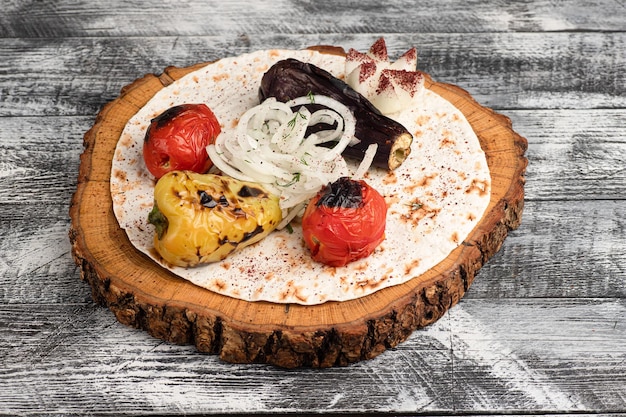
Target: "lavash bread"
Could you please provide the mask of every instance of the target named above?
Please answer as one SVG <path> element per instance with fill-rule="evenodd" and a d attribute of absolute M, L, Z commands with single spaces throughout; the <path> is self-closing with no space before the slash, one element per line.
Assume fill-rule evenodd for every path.
<path fill-rule="evenodd" d="M 406 127 L 414 136 L 411 156 L 393 172 L 373 168 L 365 179 L 386 198 L 388 209 L 386 239 L 371 256 L 340 268 L 327 267 L 312 260 L 303 244 L 301 230 L 296 222 L 292 232 L 285 230 L 275 232 L 263 240 L 220 262 L 189 269 L 161 265 L 180 277 L 215 292 L 248 301 L 266 301 L 277 303 L 317 304 L 329 301 L 343 301 L 365 296 L 386 287 L 403 283 L 434 267 L 461 243 L 481 218 L 489 202 L 491 184 L 489 169 L 479 141 L 463 114 L 450 103 L 427 89 L 415 106 L 391 116 Z M 258 104 L 258 84 L 264 72 L 279 59 L 294 58 L 320 66 L 342 79 L 345 60 L 340 49 L 331 46 L 306 50 L 266 50 L 220 60 L 198 69 L 161 90 L 131 118 L 121 135 L 114 156 L 111 174 L 111 192 L 116 219 L 135 247 L 158 262 L 152 247 L 153 228 L 146 222 L 152 203 L 154 180 L 146 170 L 141 154 L 142 141 L 150 120 L 174 104 L 204 102 L 214 111 L 226 134 L 236 126 L 237 119 L 247 108 Z"/>

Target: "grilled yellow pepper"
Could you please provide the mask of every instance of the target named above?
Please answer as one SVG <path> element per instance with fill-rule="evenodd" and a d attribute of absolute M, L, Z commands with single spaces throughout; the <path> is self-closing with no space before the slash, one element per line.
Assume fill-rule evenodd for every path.
<path fill-rule="evenodd" d="M 154 246 L 159 255 L 167 262 L 175 266 L 189 267 L 221 260 L 234 251 L 258 242 L 274 230 L 282 218 L 278 197 L 269 193 L 258 184 L 250 182 L 244 182 L 228 177 L 210 174 L 199 174 L 189 171 L 173 171 L 160 178 L 154 189 L 154 206 L 149 216 L 149 222 L 155 226 Z"/>

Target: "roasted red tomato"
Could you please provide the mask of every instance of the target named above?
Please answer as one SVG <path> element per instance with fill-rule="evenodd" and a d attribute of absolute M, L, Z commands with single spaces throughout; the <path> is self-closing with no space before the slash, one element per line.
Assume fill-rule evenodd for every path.
<path fill-rule="evenodd" d="M 168 172 L 176 170 L 188 170 L 200 173 L 206 173 L 213 164 L 207 154 L 206 147 L 214 142 L 221 130 L 218 120 L 212 111 L 204 104 L 184 104 L 172 107 L 153 119 L 146 132 L 143 149 L 144 160 L 148 169 L 157 179 Z"/>
<path fill-rule="evenodd" d="M 315 260 L 331 266 L 343 266 L 352 261 L 369 256 L 384 239 L 385 233 L 387 205 L 383 197 L 364 181 L 357 181 L 344 177 L 322 189 L 311 201 L 305 211 L 302 221 L 302 228 L 305 243 Z"/>

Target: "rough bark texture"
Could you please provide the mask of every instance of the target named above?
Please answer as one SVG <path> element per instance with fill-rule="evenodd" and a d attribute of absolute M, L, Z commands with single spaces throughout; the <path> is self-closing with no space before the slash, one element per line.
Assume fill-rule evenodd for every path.
<path fill-rule="evenodd" d="M 194 344 L 199 351 L 219 355 L 224 361 L 236 363 L 267 363 L 287 368 L 340 366 L 372 358 L 404 341 L 414 330 L 433 323 L 462 298 L 480 269 L 500 248 L 509 231 L 519 226 L 523 207 L 527 141 L 512 130 L 509 119 L 479 105 L 463 89 L 427 79 L 427 87 L 446 98 L 463 112 L 474 128 L 486 153 L 492 176 L 492 199 L 485 215 L 464 243 L 436 268 L 404 284 L 382 290 L 361 299 L 340 303 L 333 302 L 315 306 L 286 305 L 263 302 L 250 303 L 218 295 L 197 287 L 167 272 L 134 249 L 115 220 L 109 190 L 110 165 L 116 143 L 126 123 L 159 89 L 204 64 L 186 68 L 167 67 L 162 75 L 147 75 L 124 88 L 119 97 L 101 110 L 92 128 L 85 135 L 77 188 L 70 207 L 72 224 L 69 234 L 75 261 L 81 271 L 81 276 L 91 287 L 94 300 L 111 310 L 121 323 L 145 330 L 155 337 L 179 344 Z"/>

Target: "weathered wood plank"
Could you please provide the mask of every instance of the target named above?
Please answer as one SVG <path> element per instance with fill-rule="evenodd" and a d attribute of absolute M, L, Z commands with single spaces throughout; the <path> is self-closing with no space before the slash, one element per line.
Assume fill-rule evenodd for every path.
<path fill-rule="evenodd" d="M 24 203 L 24 213 L 32 206 L 38 205 L 48 207 L 52 205 L 68 203 L 76 187 L 78 168 L 83 147 L 83 135 L 93 122 L 93 118 L 63 117 L 44 118 L 40 117 L 0 117 L 0 153 L 3 157 L 0 161 L 0 202 L 5 203 Z M 23 213 L 16 213 L 19 217 Z"/>
<path fill-rule="evenodd" d="M 591 300 L 560 299 L 498 300 L 482 300 L 476 303 L 466 300 L 451 315 L 452 348 L 455 352 L 455 380 L 459 386 L 473 388 L 460 396 L 459 403 L 471 403 L 470 409 L 489 411 L 492 396 L 498 393 L 510 412 L 519 412 L 534 409 L 538 403 L 544 413 L 552 409 L 575 411 L 597 411 L 608 408 L 623 412 L 626 398 L 625 367 L 626 351 L 626 304 L 624 299 Z M 475 366 L 482 363 L 488 365 L 481 371 Z M 505 385 L 499 388 L 495 380 Z M 482 381 L 481 373 L 487 378 Z"/>
<path fill-rule="evenodd" d="M 190 413 L 225 411 L 295 411 L 299 409 L 354 409 L 376 407 L 394 407 L 394 394 L 401 386 L 384 387 L 372 396 L 367 388 L 376 380 L 373 363 L 364 367 L 359 378 L 363 384 L 356 384 L 348 372 L 333 371 L 317 374 L 313 372 L 290 372 L 263 366 L 240 366 L 221 363 L 215 357 L 199 354 L 190 348 L 169 345 L 119 324 L 107 310 L 86 305 L 63 307 L 48 306 L 26 313 L 19 307 L 0 308 L 2 318 L 13 325 L 0 333 L 3 337 L 0 343 L 7 355 L 0 374 L 6 388 L 0 395 L 0 402 L 14 411 L 46 406 L 47 410 L 67 408 L 67 412 L 109 412 L 120 413 L 138 410 L 145 412 L 182 411 Z M 414 365 L 413 369 L 422 368 L 426 381 L 436 387 L 449 385 L 445 378 L 447 356 L 437 341 L 423 340 L 415 342 L 416 354 L 403 355 L 403 361 L 422 359 L 424 366 Z M 13 329 L 18 329 L 21 342 L 19 346 L 6 345 L 6 340 L 17 340 Z M 308 387 L 316 381 L 315 393 L 307 393 Z M 340 395 L 336 383 L 348 392 Z M 421 398 L 423 406 L 431 402 Z M 410 380 L 409 374 L 400 379 Z M 431 366 L 432 374 L 425 372 Z"/>
<path fill-rule="evenodd" d="M 437 8 L 428 3 L 405 0 L 386 2 L 367 0 L 351 0 L 332 4 L 286 0 L 267 0 L 250 2 L 228 1 L 186 2 L 182 4 L 171 0 L 139 5 L 135 2 L 115 0 L 104 3 L 95 3 L 86 1 L 14 2 L 4 5 L 0 23 L 0 37 L 38 38 L 106 36 L 149 36 L 236 35 L 242 33 L 252 36 L 270 33 L 298 34 L 305 33 L 335 33 L 448 32 L 557 31 L 624 30 L 623 4 L 617 0 L 554 2 L 539 0 L 523 2 L 474 2 L 469 6 L 464 2 L 447 0 L 438 2 Z"/>
<path fill-rule="evenodd" d="M 614 110 L 555 110 L 547 111 L 533 110 L 515 111 L 511 110 L 503 112 L 511 118 L 515 130 L 529 140 L 529 148 L 526 154 L 529 160 L 526 178 L 526 200 L 539 200 L 626 199 L 626 114 L 622 108 Z"/>
<path fill-rule="evenodd" d="M 391 54 L 397 56 L 413 45 L 418 47 L 420 59 L 418 67 L 432 75 L 435 80 L 456 84 L 468 90 L 482 105 L 498 109 L 572 108 L 622 108 L 626 106 L 626 58 L 623 51 L 616 46 L 626 44 L 626 32 L 612 33 L 478 33 L 469 37 L 464 34 L 385 34 Z M 17 39 L 0 39 L 0 75 L 0 116 L 53 115 L 94 115 L 103 104 L 117 97 L 121 88 L 147 73 L 160 73 L 168 65 L 185 66 L 260 49 L 275 48 L 297 49 L 319 44 L 332 44 L 366 50 L 379 35 L 369 34 L 346 35 L 332 34 L 240 36 L 117 38 Z M 606 50 L 617 50 L 616 54 L 605 54 Z"/>
<path fill-rule="evenodd" d="M 536 201 L 526 202 L 522 225 L 510 234 L 500 252 L 481 269 L 466 297 L 472 298 L 563 297 L 626 297 L 626 224 L 623 220 L 626 208 L 624 201 L 604 201 L 600 200 L 565 203 L 558 201 Z"/>
<path fill-rule="evenodd" d="M 559 297 L 585 298 L 626 297 L 626 224 L 622 221 L 626 216 L 626 205 L 619 201 L 588 200 L 565 205 L 558 201 L 530 201 L 526 203 L 522 225 L 508 237 L 500 252 L 482 268 L 465 298 L 488 299 Z M 0 204 L 0 227 L 3 232 L 0 242 L 0 300 L 6 304 L 83 303 L 90 298 L 89 286 L 79 280 L 79 274 L 71 258 L 67 232 L 70 224 L 67 215 L 68 202 L 50 206 L 36 205 L 30 208 L 24 204 Z"/>
<path fill-rule="evenodd" d="M 88 305 L 43 305 L 36 309 L 26 306 L 1 306 L 0 345 L 3 352 L 0 375 L 4 389 L 0 393 L 0 412 L 25 413 L 38 409 L 68 413 L 122 413 L 293 412 L 304 410 L 311 412 L 490 413 L 502 411 L 532 413 L 569 412 L 622 412 L 626 406 L 626 305 L 623 299 L 592 299 L 464 300 L 437 323 L 413 335 L 407 342 L 375 359 L 343 369 L 287 371 L 264 366 L 241 366 L 220 363 L 215 357 L 196 353 L 190 348 L 170 345 L 118 324 L 108 311 Z"/>
<path fill-rule="evenodd" d="M 511 110 L 503 112 L 512 119 L 514 129 L 529 140 L 527 179 L 525 190 L 527 200 L 626 199 L 626 127 L 623 110 Z M 3 156 L 0 162 L 0 201 L 4 203 L 29 203 L 43 199 L 48 203 L 67 203 L 75 190 L 80 154 L 82 150 L 82 137 L 94 121 L 93 117 L 47 117 L 44 124 L 41 117 L 0 117 L 0 152 Z"/>
<path fill-rule="evenodd" d="M 12 205 L 0 205 L 0 228 L 2 235 L 0 242 L 0 304 L 14 304 L 83 303 L 91 300 L 90 288 L 80 281 L 79 273 L 71 257 L 68 235 L 69 224 L 68 211 L 68 203 L 47 205 L 39 204 L 30 207 L 26 204 Z"/>

